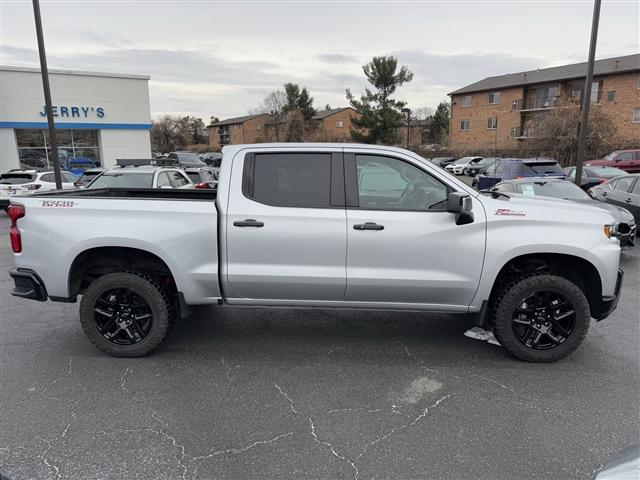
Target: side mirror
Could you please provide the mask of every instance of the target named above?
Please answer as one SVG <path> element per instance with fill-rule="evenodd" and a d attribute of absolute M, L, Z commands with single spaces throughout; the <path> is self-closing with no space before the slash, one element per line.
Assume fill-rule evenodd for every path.
<path fill-rule="evenodd" d="M 472 200 L 470 195 L 462 192 L 451 192 L 447 199 L 447 212 L 455 214 L 456 224 L 459 225 L 463 225 L 471 223 L 474 221 L 474 216 L 472 210 Z"/>

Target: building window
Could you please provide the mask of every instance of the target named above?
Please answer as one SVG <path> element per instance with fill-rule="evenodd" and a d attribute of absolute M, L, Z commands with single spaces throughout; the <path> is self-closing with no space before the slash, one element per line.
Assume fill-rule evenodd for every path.
<path fill-rule="evenodd" d="M 633 123 L 640 123 L 640 108 L 634 108 L 633 115 Z"/>
<path fill-rule="evenodd" d="M 75 130 L 57 129 L 56 134 L 58 146 L 58 159 L 62 168 L 69 171 L 76 171 L 101 166 L 101 162 L 98 135 L 98 130 Z M 34 169 L 51 168 L 51 147 L 48 130 L 26 129 L 15 129 L 19 160 L 21 168 L 28 169 Z"/>
<path fill-rule="evenodd" d="M 472 106 L 472 97 L 471 95 L 467 95 L 462 97 L 461 97 L 460 101 L 461 105 L 461 107 L 468 107 Z"/>
<path fill-rule="evenodd" d="M 469 119 L 464 119 L 460 121 L 460 130 L 469 130 L 470 128 L 470 123 Z"/>
<path fill-rule="evenodd" d="M 490 92 L 488 95 L 488 103 L 491 104 L 499 104 L 500 102 L 500 93 L 498 92 Z"/>
<path fill-rule="evenodd" d="M 257 124 L 256 126 L 256 130 L 258 130 L 258 131 L 262 129 L 262 125 L 261 124 Z"/>
<path fill-rule="evenodd" d="M 607 101 L 610 102 L 614 102 L 615 100 L 615 96 L 616 92 L 614 91 L 608 91 L 607 94 Z"/>
<path fill-rule="evenodd" d="M 343 128 L 343 121 L 337 121 L 336 124 L 336 128 Z"/>
<path fill-rule="evenodd" d="M 497 117 L 489 117 L 487 120 L 487 129 L 497 129 Z"/>

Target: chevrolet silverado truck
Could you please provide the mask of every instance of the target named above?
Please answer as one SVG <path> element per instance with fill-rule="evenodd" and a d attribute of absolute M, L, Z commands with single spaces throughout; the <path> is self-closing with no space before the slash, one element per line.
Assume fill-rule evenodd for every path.
<path fill-rule="evenodd" d="M 592 319 L 603 320 L 616 308 L 623 276 L 619 269 L 620 247 L 614 218 L 604 209 L 553 199 L 512 198 L 505 194 L 482 194 L 412 152 L 397 148 L 348 144 L 261 144 L 224 147 L 218 190 L 96 189 L 51 192 L 12 198 L 10 236 L 16 267 L 9 273 L 16 284 L 12 295 L 39 301 L 80 302 L 79 317 L 84 332 L 97 347 L 110 355 L 128 357 L 143 356 L 159 346 L 177 318 L 186 318 L 194 305 L 219 304 L 230 306 L 375 309 L 475 313 L 476 325 L 490 330 L 509 353 L 528 362 L 553 362 L 573 352 L 585 338 Z"/>

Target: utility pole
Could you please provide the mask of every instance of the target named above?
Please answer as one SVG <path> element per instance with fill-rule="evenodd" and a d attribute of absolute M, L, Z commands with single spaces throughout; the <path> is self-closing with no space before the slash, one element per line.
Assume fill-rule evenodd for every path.
<path fill-rule="evenodd" d="M 581 112 L 581 119 L 579 125 L 578 150 L 576 164 L 575 181 L 576 185 L 581 186 L 582 180 L 583 164 L 585 159 L 586 141 L 588 129 L 588 121 L 591 98 L 591 92 L 593 80 L 593 76 L 596 46 L 600 12 L 601 0 L 595 0 L 593 14 L 588 63 L 587 72 L 583 94 Z"/>
<path fill-rule="evenodd" d="M 50 87 L 42 27 L 39 0 L 32 0 L 33 4 L 34 16 L 37 36 L 39 55 L 45 102 L 49 135 L 51 146 L 51 154 L 52 158 L 51 162 L 53 166 L 55 181 L 56 185 L 56 189 L 62 189 L 62 181 L 60 169 L 57 145 L 57 141 L 53 115 Z"/>

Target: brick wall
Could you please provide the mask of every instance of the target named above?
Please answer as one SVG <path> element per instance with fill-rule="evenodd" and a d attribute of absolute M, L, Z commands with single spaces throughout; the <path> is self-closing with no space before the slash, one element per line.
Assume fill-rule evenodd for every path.
<path fill-rule="evenodd" d="M 495 104 L 489 104 L 489 92 L 471 93 L 472 101 L 471 107 L 462 107 L 462 95 L 452 96 L 450 143 L 450 148 L 455 151 L 462 152 L 477 151 L 509 150 L 518 149 L 519 145 L 517 140 L 512 137 L 512 128 L 520 128 L 520 114 L 513 102 L 521 101 L 523 96 L 523 88 L 501 89 L 499 102 Z M 497 117 L 497 129 L 491 129 L 487 127 L 488 118 Z M 462 120 L 469 120 L 469 130 L 460 130 L 460 124 Z"/>
<path fill-rule="evenodd" d="M 347 142 L 351 141 L 351 136 L 350 131 L 352 126 L 351 121 L 352 116 L 360 115 L 352 109 L 348 108 L 326 117 L 321 120 L 320 131 L 318 135 L 318 140 L 326 142 Z"/>
<path fill-rule="evenodd" d="M 633 73 L 610 76 L 602 78 L 602 95 L 600 108 L 610 116 L 616 124 L 618 136 L 625 146 L 640 146 L 640 123 L 632 123 L 634 108 L 640 108 L 640 90 L 638 87 L 640 73 Z M 613 102 L 608 101 L 608 91 L 615 91 L 615 98 Z"/>

